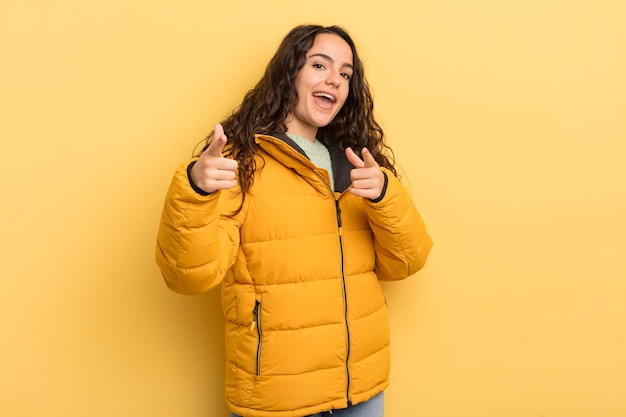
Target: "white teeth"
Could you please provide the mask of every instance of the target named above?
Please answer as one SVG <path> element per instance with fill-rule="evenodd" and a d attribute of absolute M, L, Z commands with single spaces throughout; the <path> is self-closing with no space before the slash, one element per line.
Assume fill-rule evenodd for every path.
<path fill-rule="evenodd" d="M 335 99 L 332 95 L 325 93 L 315 93 L 314 96 L 320 97 L 324 97 L 328 99 L 332 102 L 336 101 L 335 100 Z"/>

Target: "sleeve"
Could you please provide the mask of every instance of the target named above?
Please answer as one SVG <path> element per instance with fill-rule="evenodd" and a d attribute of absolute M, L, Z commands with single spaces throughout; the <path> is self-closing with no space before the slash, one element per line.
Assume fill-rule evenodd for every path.
<path fill-rule="evenodd" d="M 424 222 L 406 188 L 390 171 L 383 169 L 387 179 L 387 187 L 382 198 L 365 203 L 370 225 L 374 236 L 374 247 L 376 256 L 375 269 L 379 279 L 384 281 L 404 279 L 422 269 L 430 252 L 433 242 L 426 229 Z"/>
<path fill-rule="evenodd" d="M 240 213 L 234 216 L 228 215 L 228 210 L 232 204 L 223 204 L 235 199 L 231 190 L 218 191 L 207 195 L 201 195 L 193 189 L 188 177 L 187 169 L 192 160 L 180 166 L 175 173 L 166 196 L 157 237 L 156 254 L 156 261 L 168 287 L 174 291 L 184 294 L 198 294 L 209 290 L 219 285 L 227 271 L 234 262 L 239 244 Z"/>

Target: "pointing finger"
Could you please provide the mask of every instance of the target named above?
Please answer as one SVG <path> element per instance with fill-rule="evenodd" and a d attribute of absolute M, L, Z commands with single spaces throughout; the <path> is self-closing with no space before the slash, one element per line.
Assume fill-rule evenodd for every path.
<path fill-rule="evenodd" d="M 222 125 L 218 123 L 215 127 L 212 140 L 206 152 L 209 156 L 218 157 L 222 157 L 222 150 L 227 140 L 227 138 L 224 132 Z"/>
<path fill-rule="evenodd" d="M 378 164 L 372 155 L 366 147 L 365 146 L 362 150 L 362 154 L 365 168 L 376 168 L 380 166 Z"/>
<path fill-rule="evenodd" d="M 359 157 L 352 149 L 348 147 L 345 151 L 346 155 L 347 158 L 352 165 L 356 168 L 361 168 L 365 166 L 364 162 Z"/>

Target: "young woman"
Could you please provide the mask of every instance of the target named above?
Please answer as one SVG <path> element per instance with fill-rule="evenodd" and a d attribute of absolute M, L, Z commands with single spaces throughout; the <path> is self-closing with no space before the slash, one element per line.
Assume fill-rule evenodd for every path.
<path fill-rule="evenodd" d="M 400 280 L 422 269 L 432 244 L 421 218 L 403 184 L 397 179 L 390 150 L 385 144 L 382 129 L 374 119 L 372 99 L 354 43 L 341 27 L 297 26 L 285 37 L 258 84 L 246 94 L 241 104 L 224 122 L 217 124 L 202 153 L 181 165 L 175 174 L 166 198 L 157 243 L 156 260 L 170 289 L 185 294 L 198 294 L 221 285 L 226 328 L 226 401 L 234 416 L 257 417 L 297 417 L 317 415 L 382 417 L 383 393 L 389 382 L 389 333 L 386 300 L 378 280 Z"/>

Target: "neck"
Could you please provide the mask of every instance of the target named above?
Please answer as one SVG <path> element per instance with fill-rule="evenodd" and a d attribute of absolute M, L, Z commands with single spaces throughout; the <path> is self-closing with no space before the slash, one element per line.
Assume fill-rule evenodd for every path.
<path fill-rule="evenodd" d="M 304 125 L 295 121 L 293 115 L 291 115 L 286 122 L 287 130 L 289 133 L 303 138 L 308 140 L 314 142 L 317 134 L 318 128 L 314 126 Z"/>

